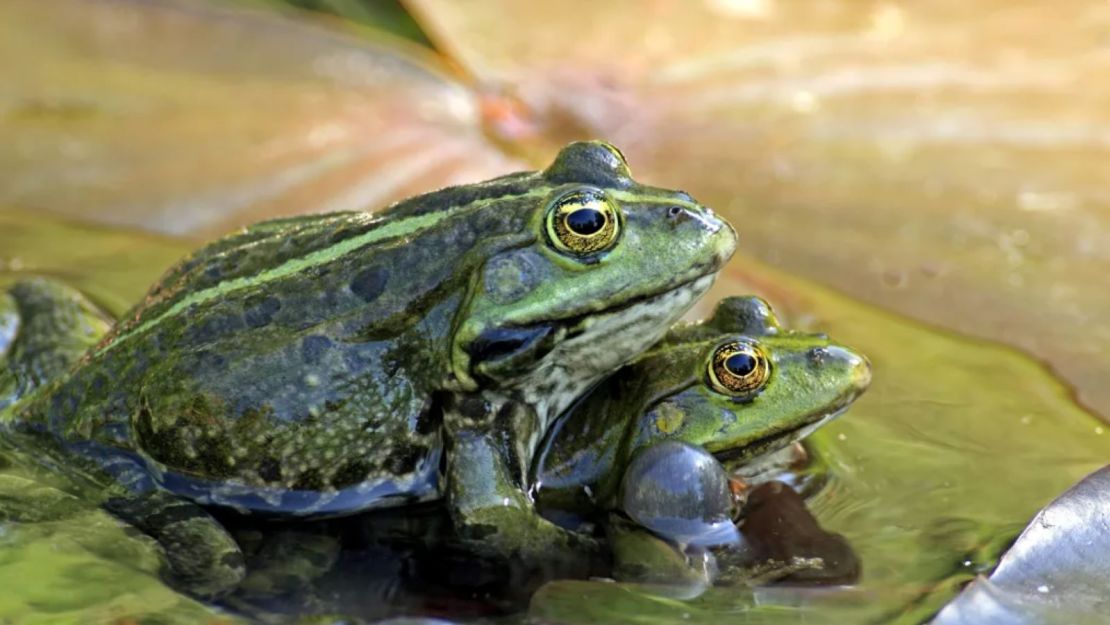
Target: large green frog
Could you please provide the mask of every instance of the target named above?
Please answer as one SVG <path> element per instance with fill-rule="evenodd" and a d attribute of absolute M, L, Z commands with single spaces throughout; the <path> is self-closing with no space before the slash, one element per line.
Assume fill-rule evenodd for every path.
<path fill-rule="evenodd" d="M 201 505 L 288 518 L 332 516 L 446 496 L 456 524 L 480 549 L 529 556 L 564 548 L 573 537 L 536 516 L 525 485 L 535 449 L 551 421 L 594 382 L 654 343 L 706 288 L 736 246 L 734 230 L 686 194 L 635 183 L 620 152 L 603 142 L 581 142 L 564 147 L 550 167 L 418 196 L 378 213 L 337 213 L 264 222 L 204 247 L 173 268 L 93 347 L 69 366 L 95 329 L 73 320 L 95 318 L 76 295 L 39 281 L 12 289 L 3 317 L 24 325 L 8 346 L 10 366 L 0 377 L 6 435 L 40 447 L 44 461 L 81 470 L 106 486 L 105 508 L 157 539 L 165 547 L 172 575 L 180 585 L 199 595 L 217 594 L 235 585 L 243 574 L 241 553 L 224 530 Z"/>
<path fill-rule="evenodd" d="M 705 448 L 726 465 L 739 465 L 770 454 L 802 438 L 842 412 L 868 387 L 871 378 L 869 361 L 854 351 L 831 341 L 825 335 L 783 330 L 767 303 L 755 296 L 724 298 L 710 319 L 703 322 L 676 325 L 660 343 L 612 375 L 579 402 L 551 429 L 534 468 L 534 489 L 543 512 L 570 526 L 622 506 L 617 498 L 628 465 L 643 451 L 664 441 L 678 441 Z M 676 482 L 689 475 L 675 475 Z"/>

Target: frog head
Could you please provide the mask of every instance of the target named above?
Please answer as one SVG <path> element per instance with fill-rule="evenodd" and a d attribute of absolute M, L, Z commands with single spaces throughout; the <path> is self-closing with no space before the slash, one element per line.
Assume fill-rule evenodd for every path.
<path fill-rule="evenodd" d="M 519 235 L 493 244 L 475 277 L 454 338 L 451 366 L 464 387 L 493 386 L 519 389 L 543 412 L 557 412 L 588 386 L 651 345 L 707 288 L 735 248 L 736 235 L 730 226 L 684 192 L 646 186 L 633 180 L 623 155 L 607 142 L 575 142 L 564 148 L 546 170 L 532 174 L 529 197 L 517 200 L 528 224 Z"/>
<path fill-rule="evenodd" d="M 756 296 L 725 298 L 706 322 L 677 327 L 661 344 L 621 373 L 641 378 L 645 393 L 656 399 L 631 430 L 629 456 L 639 449 L 664 439 L 675 439 L 704 447 L 725 463 L 740 463 L 783 447 L 803 437 L 843 412 L 869 385 L 871 377 L 869 361 L 851 349 L 830 340 L 827 336 L 782 329 L 768 304 Z"/>

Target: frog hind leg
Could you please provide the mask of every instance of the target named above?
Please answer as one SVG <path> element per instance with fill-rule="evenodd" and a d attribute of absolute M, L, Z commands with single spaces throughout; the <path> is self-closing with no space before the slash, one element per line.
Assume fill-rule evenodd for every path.
<path fill-rule="evenodd" d="M 32 278 L 17 282 L 0 295 L 0 357 L 4 358 L 0 372 L 0 408 L 26 395 L 39 386 L 67 371 L 86 351 L 100 340 L 112 325 L 111 319 L 75 289 L 54 281 L 42 278 Z"/>
<path fill-rule="evenodd" d="M 600 552 L 600 544 L 591 537 L 571 532 L 548 521 L 538 514 L 527 491 L 528 461 L 522 441 L 529 441 L 536 420 L 530 408 L 515 402 L 501 402 L 466 396 L 445 408 L 444 423 L 449 444 L 446 476 L 448 505 L 460 538 L 466 546 L 484 555 L 522 560 L 526 564 L 538 564 L 550 570 L 553 565 L 563 572 L 591 567 Z"/>
<path fill-rule="evenodd" d="M 151 537 L 163 548 L 169 568 L 167 577 L 171 585 L 192 595 L 206 599 L 221 596 L 236 588 L 245 576 L 245 566 L 243 554 L 236 542 L 223 526 L 198 505 L 158 489 L 153 489 L 140 494 L 111 497 L 101 505 L 119 519 Z"/>

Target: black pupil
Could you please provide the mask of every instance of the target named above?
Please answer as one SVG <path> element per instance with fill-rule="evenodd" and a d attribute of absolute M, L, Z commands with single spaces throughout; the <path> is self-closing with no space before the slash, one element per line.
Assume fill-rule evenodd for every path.
<path fill-rule="evenodd" d="M 750 354 L 746 353 L 738 353 L 730 356 L 726 359 L 724 364 L 727 370 L 734 375 L 741 377 L 749 375 L 755 370 L 757 363 L 756 358 Z"/>
<path fill-rule="evenodd" d="M 600 211 L 590 208 L 580 208 L 570 213 L 566 218 L 567 225 L 574 233 L 584 236 L 592 235 L 600 231 L 605 225 L 606 218 Z"/>

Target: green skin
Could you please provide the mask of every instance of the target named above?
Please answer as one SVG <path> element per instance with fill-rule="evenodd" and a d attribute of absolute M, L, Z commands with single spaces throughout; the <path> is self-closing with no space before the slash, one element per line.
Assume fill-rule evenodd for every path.
<path fill-rule="evenodd" d="M 599 517 L 614 508 L 620 482 L 631 459 L 642 449 L 665 440 L 676 440 L 703 447 L 727 465 L 742 464 L 785 447 L 838 415 L 868 387 L 871 368 L 864 357 L 819 335 L 782 330 L 766 302 L 754 296 L 726 298 L 719 303 L 712 318 L 699 323 L 677 325 L 660 343 L 621 369 L 583 398 L 551 430 L 534 468 L 537 503 L 547 516 L 569 525 Z M 715 390 L 706 376 L 709 359 L 720 345 L 741 339 L 759 346 L 767 356 L 772 370 L 765 385 L 754 395 L 737 398 Z"/>
<path fill-rule="evenodd" d="M 105 507 L 163 543 L 175 582 L 197 595 L 215 595 L 232 588 L 244 574 L 236 543 L 198 504 L 285 518 L 333 516 L 445 497 L 461 533 L 487 552 L 536 558 L 571 545 L 572 535 L 540 519 L 524 489 L 528 468 L 548 424 L 589 386 L 654 343 L 705 289 L 736 246 L 734 230 L 684 193 L 641 185 L 632 180 L 620 151 L 600 141 L 568 144 L 549 168 L 442 190 L 405 200 L 381 212 L 312 215 L 261 223 L 208 245 L 169 270 L 146 297 L 83 356 L 49 345 L 74 343 L 39 334 L 67 335 L 75 325 L 35 318 L 20 293 L 46 289 L 59 308 L 89 308 L 78 295 L 33 281 L 11 291 L 0 318 L 20 319 L 24 329 L 10 339 L 8 371 L 0 373 L 0 388 L 19 400 L 0 413 L 0 427 L 62 464 L 96 474 L 106 487 Z M 604 196 L 619 212 L 620 233 L 611 248 L 581 256 L 556 247 L 548 220 L 554 202 L 573 190 Z M 26 360 L 52 362 L 29 375 Z M 30 357 L 23 345 L 47 345 Z"/>

